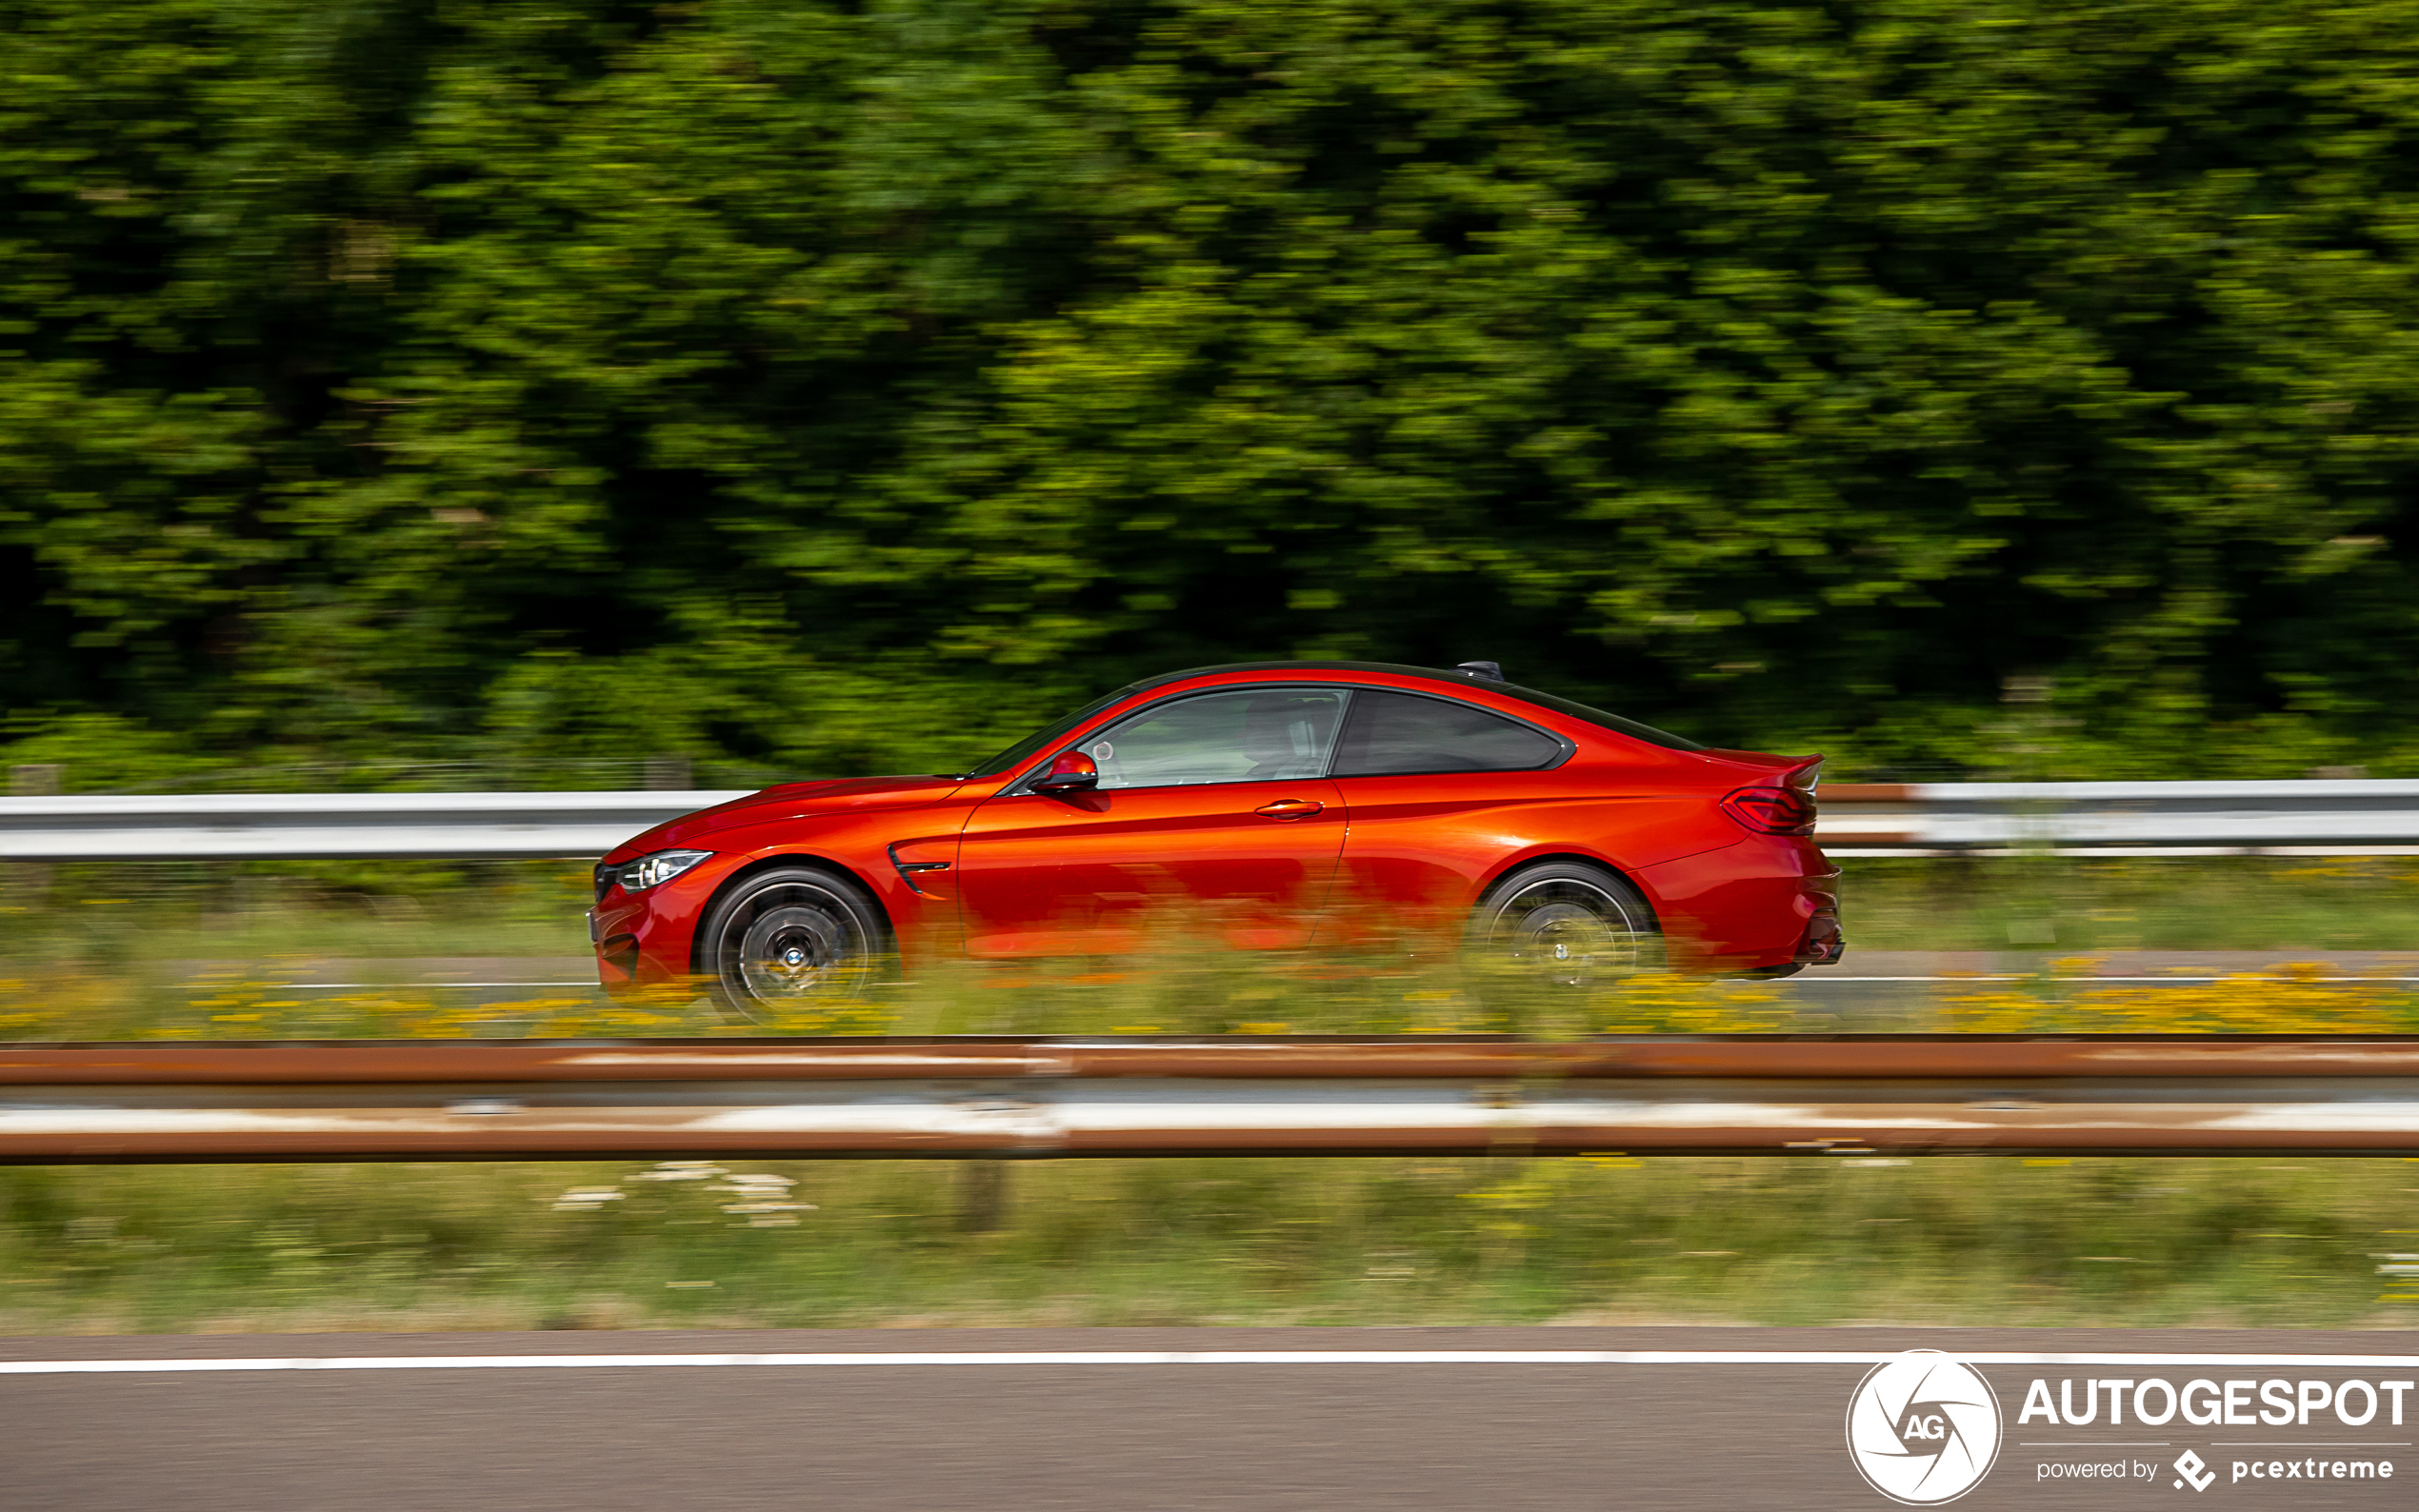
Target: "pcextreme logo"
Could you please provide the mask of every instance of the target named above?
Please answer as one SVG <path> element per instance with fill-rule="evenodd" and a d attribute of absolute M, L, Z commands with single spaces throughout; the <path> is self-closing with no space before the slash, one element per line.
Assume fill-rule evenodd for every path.
<path fill-rule="evenodd" d="M 1981 1482 L 1997 1457 L 2002 1436 L 2002 1416 L 1993 1391 L 1977 1372 L 1938 1350 L 1914 1350 L 1878 1365 L 1863 1379 L 1851 1398 L 1847 1420 L 1847 1441 L 1857 1469 L 1876 1491 L 1901 1504 L 1927 1506 L 1952 1502 Z"/>
<path fill-rule="evenodd" d="M 2193 1491 L 2206 1491 L 2218 1478 L 2196 1452 L 2187 1449 L 2172 1464 L 2177 1476 L 2172 1483 L 2176 1489 L 2182 1489 L 2189 1483 Z"/>

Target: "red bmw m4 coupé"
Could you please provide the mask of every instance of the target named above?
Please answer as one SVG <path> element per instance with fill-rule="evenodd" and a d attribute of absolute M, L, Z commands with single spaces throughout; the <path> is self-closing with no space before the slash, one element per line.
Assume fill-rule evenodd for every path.
<path fill-rule="evenodd" d="M 619 846 L 598 865 L 591 929 L 604 985 L 624 994 L 689 981 L 742 1015 L 854 988 L 883 964 L 1117 953 L 1173 919 L 1246 948 L 1301 948 L 1384 928 L 1429 936 L 1575 986 L 1642 966 L 1779 976 L 1842 956 L 1833 869 L 1810 839 L 1819 760 L 1702 747 L 1651 726 L 1504 681 L 1491 663 L 1444 669 L 1352 662 L 1284 662 L 1212 666 L 1133 683 L 964 773 L 787 784 L 658 826 Z"/>

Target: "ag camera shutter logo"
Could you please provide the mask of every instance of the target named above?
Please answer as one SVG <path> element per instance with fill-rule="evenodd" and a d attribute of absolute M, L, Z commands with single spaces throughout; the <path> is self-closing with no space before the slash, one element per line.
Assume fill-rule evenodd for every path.
<path fill-rule="evenodd" d="M 1851 1399 L 1847 1421 L 1847 1441 L 1858 1471 L 1876 1491 L 1901 1504 L 1926 1506 L 1953 1502 L 1981 1482 L 1993 1463 L 2001 1442 L 2002 1418 L 1995 1395 L 1978 1372 L 1938 1350 L 1909 1351 L 1874 1368 L 1861 1382 Z"/>

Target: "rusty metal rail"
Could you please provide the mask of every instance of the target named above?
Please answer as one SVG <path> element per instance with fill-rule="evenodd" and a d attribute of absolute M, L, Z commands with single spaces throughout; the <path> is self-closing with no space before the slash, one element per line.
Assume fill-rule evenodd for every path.
<path fill-rule="evenodd" d="M 0 1047 L 0 1160 L 20 1163 L 751 1156 L 1094 1156 L 1428 1153 L 2419 1154 L 2419 1038 L 1883 1036 L 1840 1039 L 1658 1036 L 1544 1044 L 1484 1037 L 1394 1039 L 716 1040 L 289 1044 L 130 1043 Z"/>

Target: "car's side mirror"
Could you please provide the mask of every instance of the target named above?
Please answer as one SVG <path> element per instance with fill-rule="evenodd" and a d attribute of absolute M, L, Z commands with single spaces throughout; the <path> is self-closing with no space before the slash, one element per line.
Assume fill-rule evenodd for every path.
<path fill-rule="evenodd" d="M 1054 794 L 1095 788 L 1099 780 L 1097 765 L 1091 757 L 1079 750 L 1069 749 L 1055 757 L 1047 772 L 1034 778 L 1029 785 L 1030 790 L 1040 793 Z"/>

